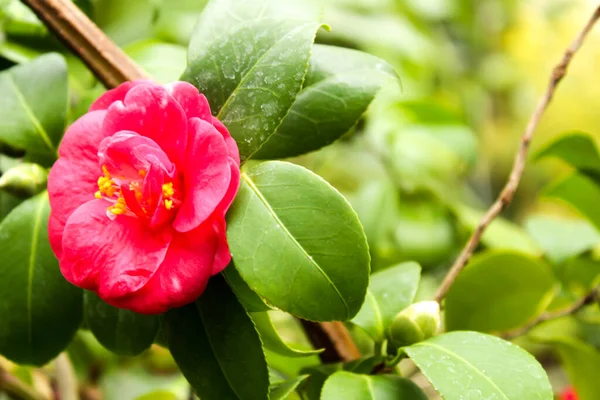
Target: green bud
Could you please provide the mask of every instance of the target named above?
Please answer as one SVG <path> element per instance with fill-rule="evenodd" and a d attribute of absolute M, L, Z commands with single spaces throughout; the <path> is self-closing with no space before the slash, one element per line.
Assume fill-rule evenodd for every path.
<path fill-rule="evenodd" d="M 439 304 L 434 301 L 423 301 L 411 305 L 396 315 L 388 330 L 388 339 L 391 345 L 397 348 L 406 346 L 428 339 L 436 334 L 440 325 L 440 313 Z"/>
<path fill-rule="evenodd" d="M 40 192 L 45 189 L 48 175 L 47 171 L 42 167 L 33 163 L 22 163 L 8 170 L 0 176 L 0 189 L 18 197 L 30 197 Z"/>

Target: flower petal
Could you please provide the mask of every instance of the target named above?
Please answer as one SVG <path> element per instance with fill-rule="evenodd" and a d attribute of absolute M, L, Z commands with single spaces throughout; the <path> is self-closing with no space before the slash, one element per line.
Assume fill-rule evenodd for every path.
<path fill-rule="evenodd" d="M 204 290 L 211 275 L 213 262 L 217 245 L 217 236 L 211 224 L 207 223 L 187 233 L 175 233 L 163 262 L 153 276 L 144 287 L 128 296 L 112 299 L 112 305 L 129 309 L 139 313 L 148 314 L 155 314 L 162 313 L 171 308 L 180 307 L 197 299 Z"/>
<path fill-rule="evenodd" d="M 220 214 L 218 217 L 224 217 L 227 211 L 233 202 L 235 198 L 239 188 L 240 182 L 240 169 L 237 163 L 233 159 L 229 158 L 228 160 L 231 172 L 231 176 L 228 189 L 223 198 L 217 209 Z"/>
<path fill-rule="evenodd" d="M 211 275 L 215 275 L 221 272 L 227 267 L 231 260 L 231 256 L 230 251 L 228 245 L 226 234 L 226 224 L 224 218 L 215 218 L 213 221 L 213 228 L 217 237 L 217 248 L 215 253 L 215 257 L 213 261 L 212 270 Z"/>
<path fill-rule="evenodd" d="M 98 160 L 97 149 L 99 144 L 104 138 L 101 127 L 106 111 L 94 111 L 83 116 L 76 121 L 68 128 L 60 145 L 59 150 L 60 157 L 51 169 L 48 179 L 48 192 L 52 211 L 49 222 L 49 233 L 51 246 L 56 255 L 60 257 L 62 245 L 62 232 L 65 224 L 72 212 L 85 202 L 94 199 L 94 194 L 97 189 L 97 180 L 102 173 Z"/>
<path fill-rule="evenodd" d="M 107 301 L 113 298 L 121 297 L 137 290 L 148 282 L 164 259 L 172 236 L 170 230 L 149 231 L 139 218 L 120 215 L 111 221 L 107 215 L 108 201 L 102 199 L 90 201 L 79 207 L 70 217 L 64 229 L 62 245 L 63 251 L 60 261 L 61 272 L 69 282 L 86 289 L 97 291 L 100 297 Z"/>
<path fill-rule="evenodd" d="M 227 145 L 229 152 L 230 157 L 236 161 L 238 166 L 240 165 L 240 161 L 239 150 L 236 142 L 231 136 L 229 132 L 222 122 L 213 116 L 212 123 L 215 127 L 223 136 Z"/>
<path fill-rule="evenodd" d="M 123 101 L 128 91 L 132 88 L 139 85 L 146 84 L 152 84 L 152 82 L 148 80 L 136 80 L 134 81 L 128 81 L 121 84 L 117 87 L 113 89 L 109 90 L 102 94 L 99 98 L 94 101 L 90 107 L 89 111 L 102 110 L 108 109 L 110 105 L 116 101 Z"/>
<path fill-rule="evenodd" d="M 105 138 L 100 144 L 98 151 L 98 156 L 100 164 L 106 166 L 111 175 L 116 176 L 121 176 L 128 180 L 138 180 L 140 177 L 140 170 L 147 172 L 151 164 L 150 158 L 158 160 L 164 170 L 170 176 L 174 175 L 175 166 L 171 162 L 168 157 L 155 141 L 149 138 L 130 131 L 120 131 L 112 136 Z"/>
<path fill-rule="evenodd" d="M 231 169 L 229 165 L 228 149 L 220 133 L 209 123 L 193 117 L 190 121 L 190 135 L 183 174 L 184 178 L 184 199 L 180 209 L 174 221 L 173 226 L 178 232 L 187 232 L 197 227 L 209 217 L 217 208 L 226 194 L 230 185 L 231 177 Z"/>
<path fill-rule="evenodd" d="M 148 84 L 134 86 L 127 93 L 123 101 L 116 101 L 109 106 L 103 128 L 107 136 L 123 130 L 132 131 L 149 138 L 157 143 L 175 164 L 179 169 L 183 166 L 187 136 L 187 118 L 182 108 L 168 93 L 166 89 L 159 85 Z"/>
<path fill-rule="evenodd" d="M 210 123 L 212 118 L 210 107 L 208 101 L 204 95 L 200 93 L 197 88 L 188 82 L 179 81 L 165 85 L 166 89 L 173 98 L 177 101 L 184 111 L 188 119 L 195 117 L 202 119 Z"/>

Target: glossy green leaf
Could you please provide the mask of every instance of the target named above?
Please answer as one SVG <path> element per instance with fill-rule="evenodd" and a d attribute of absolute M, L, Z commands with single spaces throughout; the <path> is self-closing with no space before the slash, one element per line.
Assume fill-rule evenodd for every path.
<path fill-rule="evenodd" d="M 186 50 L 183 46 L 152 40 L 143 40 L 145 41 L 136 42 L 128 46 L 124 49 L 127 54 L 151 76 L 156 82 L 167 83 L 177 81 L 185 68 L 186 58 Z"/>
<path fill-rule="evenodd" d="M 418 386 L 413 382 L 402 377 L 389 375 L 377 376 L 362 375 L 344 371 L 340 371 L 335 373 L 328 378 L 323 387 L 321 395 L 321 400 L 427 400 L 426 396 Z"/>
<path fill-rule="evenodd" d="M 206 95 L 216 116 L 225 124 L 238 144 L 242 160 L 251 157 L 275 132 L 290 109 L 300 91 L 307 69 L 312 46 L 316 32 L 320 25 L 317 21 L 319 10 L 301 2 L 270 0 L 213 0 L 205 8 L 191 40 L 188 55 L 188 67 L 181 78 L 190 82 Z M 292 4 L 303 5 L 297 9 Z M 301 11 L 308 10 L 309 16 Z"/>
<path fill-rule="evenodd" d="M 294 348 L 294 347 L 285 343 L 275 328 L 267 312 L 257 312 L 251 313 L 251 317 L 255 324 L 256 328 L 260 334 L 261 340 L 265 348 L 283 356 L 295 358 L 296 357 L 305 357 L 320 353 L 322 350 L 316 350 L 308 349 L 306 350 Z"/>
<path fill-rule="evenodd" d="M 65 61 L 61 55 L 51 53 L 38 58 L 27 64 L 16 66 L 0 73 L 0 135 L 0 139 L 13 147 L 25 150 L 27 159 L 49 167 L 57 157 L 57 148 L 65 128 L 65 124 L 67 100 L 67 74 Z"/>
<path fill-rule="evenodd" d="M 280 382 L 275 383 L 271 386 L 269 396 L 269 400 L 283 400 L 287 398 L 309 375 L 302 375 L 295 378 L 286 381 Z"/>
<path fill-rule="evenodd" d="M 471 399 L 534 400 L 553 400 L 552 389 L 544 370 L 535 358 L 514 344 L 490 335 L 473 332 L 451 332 L 427 340 L 405 348 L 405 351 L 444 399 L 448 400 Z"/>
<path fill-rule="evenodd" d="M 232 262 L 223 272 L 222 274 L 240 302 L 242 303 L 245 309 L 249 312 L 258 312 L 267 311 L 272 308 L 257 294 L 255 293 L 241 277 Z"/>
<path fill-rule="evenodd" d="M 592 223 L 596 228 L 600 230 L 600 209 L 597 204 L 600 204 L 600 185 L 590 178 L 580 173 L 574 173 L 546 187 L 542 193 L 543 196 L 563 202 L 572 207 Z"/>
<path fill-rule="evenodd" d="M 561 363 L 577 393 L 579 400 L 595 400 L 600 398 L 600 381 L 597 376 L 597 369 L 600 364 L 600 352 L 595 348 L 585 343 L 573 338 L 564 338 L 555 344 L 555 348 L 562 362 Z"/>
<path fill-rule="evenodd" d="M 369 253 L 365 235 L 356 215 L 344 198 L 321 178 L 304 168 L 287 162 L 248 162 L 242 169 L 240 189 L 233 205 L 228 214 L 228 240 L 235 265 L 243 279 L 252 289 L 271 304 L 285 311 L 309 320 L 348 320 L 357 313 L 363 302 L 369 279 Z"/>
<path fill-rule="evenodd" d="M 104 302 L 93 292 L 86 291 L 84 295 L 84 314 L 87 325 L 99 342 L 108 349 L 117 354 L 132 356 L 137 355 L 150 347 L 157 335 L 160 325 L 159 317 L 155 315 L 142 315 L 129 310 L 116 308 Z"/>
<path fill-rule="evenodd" d="M 502 250 L 514 250 L 532 255 L 537 255 L 541 252 L 533 239 L 521 228 L 508 220 L 501 218 L 496 218 L 488 227 L 482 237 L 481 242 L 490 248 Z M 481 211 L 460 205 L 453 208 L 457 217 L 464 226 L 472 231 L 477 225 L 483 215 Z"/>
<path fill-rule="evenodd" d="M 402 310 L 410 305 L 414 299 L 419 283 L 421 268 L 416 262 L 407 262 L 373 273 L 371 277 L 365 301 L 358 314 L 351 321 L 363 329 L 376 341 L 384 340 L 386 330 L 396 315 Z"/>
<path fill-rule="evenodd" d="M 165 318 L 169 348 L 177 364 L 200 398 L 226 400 L 255 400 L 268 399 L 269 379 L 266 360 L 263 352 L 259 335 L 252 321 L 222 277 L 216 276 L 211 279 L 206 290 L 196 302 L 187 306 L 169 311 Z"/>
<path fill-rule="evenodd" d="M 80 324 L 82 317 L 82 291 L 68 283 L 61 275 L 57 261 L 50 247 L 47 234 L 47 223 L 50 210 L 46 191 L 23 202 L 6 217 L 0 225 L 0 252 L 4 260 L 0 264 L 0 317 L 1 324 L 0 335 L 0 354 L 18 363 L 40 365 L 45 364 L 57 355 L 66 347 Z"/>
<path fill-rule="evenodd" d="M 267 159 L 289 157 L 309 152 L 325 146 L 335 141 L 351 129 L 359 120 L 383 85 L 387 83 L 392 84 L 397 77 L 392 68 L 381 59 L 356 50 L 323 45 L 314 45 L 308 71 L 302 90 L 281 125 L 253 157 Z"/>
<path fill-rule="evenodd" d="M 552 157 L 560 159 L 582 172 L 587 173 L 591 175 L 600 176 L 600 155 L 596 146 L 595 142 L 590 135 L 580 132 L 575 132 L 564 135 L 553 141 L 541 150 L 536 153 L 535 157 L 536 161 L 543 158 Z"/>
<path fill-rule="evenodd" d="M 554 287 L 554 281 L 551 268 L 540 260 L 515 252 L 489 252 L 474 258 L 456 280 L 447 295 L 445 305 L 445 321 L 447 330 L 476 330 L 484 332 L 504 331 L 523 325 L 545 310 L 551 300 Z"/>
<path fill-rule="evenodd" d="M 548 215 L 532 215 L 526 221 L 525 226 L 529 234 L 538 244 L 543 250 L 546 257 L 555 263 L 561 263 L 567 259 L 578 255 L 593 248 L 595 246 L 600 243 L 600 233 L 588 222 L 584 220 L 562 218 Z"/>

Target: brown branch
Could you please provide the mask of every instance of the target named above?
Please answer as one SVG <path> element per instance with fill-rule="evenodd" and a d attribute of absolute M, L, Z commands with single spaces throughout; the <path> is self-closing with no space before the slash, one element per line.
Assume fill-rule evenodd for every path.
<path fill-rule="evenodd" d="M 55 33 L 77 56 L 85 62 L 97 78 L 108 88 L 113 88 L 125 81 L 145 78 L 145 73 L 69 0 L 21 0 L 32 9 L 51 31 Z M 317 348 L 326 348 L 325 352 L 321 353 L 321 358 L 328 362 L 349 361 L 361 356 L 349 332 L 341 322 L 327 322 L 319 324 L 302 321 L 303 326 L 312 343 Z"/>
<path fill-rule="evenodd" d="M 521 145 L 516 155 L 512 169 L 507 182 L 496 200 L 481 219 L 465 246 L 445 277 L 435 296 L 435 300 L 441 303 L 458 276 L 468 263 L 486 229 L 490 224 L 510 203 L 523 175 L 530 143 L 541 118 L 551 101 L 558 85 L 565 75 L 568 67 L 573 57 L 596 22 L 600 17 L 600 6 L 598 6 L 585 26 L 566 50 L 559 64 L 553 69 L 547 89 L 539 101 L 521 139 Z"/>
<path fill-rule="evenodd" d="M 569 306 L 559 310 L 548 312 L 543 312 L 540 316 L 524 326 L 511 331 L 506 332 L 500 336 L 505 339 L 510 340 L 527 333 L 532 329 L 542 323 L 551 320 L 574 314 L 586 306 L 593 303 L 597 300 L 600 290 L 600 286 L 597 286 L 586 295 L 582 297 Z"/>
<path fill-rule="evenodd" d="M 19 379 L 0 366 L 0 393 L 6 393 L 15 398 L 21 400 L 44 400 L 46 398 L 36 392 Z"/>
<path fill-rule="evenodd" d="M 318 323 L 301 319 L 300 321 L 312 345 L 316 348 L 324 348 L 325 350 L 318 355 L 323 363 L 346 362 L 360 358 L 361 355 L 348 330 L 343 323 L 338 321 Z"/>
<path fill-rule="evenodd" d="M 138 66 L 118 47 L 70 0 L 22 0 L 45 24 L 63 42 L 85 63 L 99 80 L 108 88 L 114 87 L 125 81 L 145 78 L 147 74 Z"/>

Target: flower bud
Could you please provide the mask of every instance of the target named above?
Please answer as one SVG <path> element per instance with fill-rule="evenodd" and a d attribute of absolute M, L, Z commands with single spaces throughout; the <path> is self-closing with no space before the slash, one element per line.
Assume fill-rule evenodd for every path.
<path fill-rule="evenodd" d="M 440 313 L 439 304 L 434 301 L 423 301 L 411 305 L 396 315 L 388 330 L 388 337 L 390 344 L 397 348 L 406 346 L 428 339 L 436 334 L 440 325 Z"/>
<path fill-rule="evenodd" d="M 33 163 L 22 163 L 8 170 L 0 176 L 0 189 L 18 197 L 30 197 L 42 191 L 46 185 L 48 173 L 43 167 Z"/>

